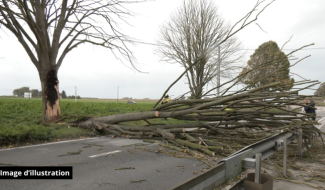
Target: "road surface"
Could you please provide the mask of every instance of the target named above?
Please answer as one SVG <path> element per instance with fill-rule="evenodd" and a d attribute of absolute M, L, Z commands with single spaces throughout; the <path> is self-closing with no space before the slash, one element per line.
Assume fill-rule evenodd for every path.
<path fill-rule="evenodd" d="M 146 144 L 139 140 L 125 139 L 119 138 L 102 137 L 98 138 L 94 138 L 44 144 L 40 145 L 14 148 L 10 149 L 0 149 L 0 166 L 73 166 L 73 180 L 0 180 L 0 189 L 4 189 L 8 190 L 15 189 L 27 190 L 62 189 L 77 190 L 102 189 L 123 190 L 127 189 L 156 190 L 165 190 L 171 188 L 184 181 L 194 176 L 193 172 L 200 173 L 203 168 L 209 167 L 198 160 L 183 158 L 175 158 L 163 153 L 158 153 L 148 152 L 148 150 L 158 150 L 160 147 L 156 144 Z M 135 168 L 131 169 L 114 170 L 122 168 Z"/>

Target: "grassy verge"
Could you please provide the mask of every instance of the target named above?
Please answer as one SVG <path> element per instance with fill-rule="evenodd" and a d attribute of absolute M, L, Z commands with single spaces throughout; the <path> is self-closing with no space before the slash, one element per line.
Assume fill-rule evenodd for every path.
<path fill-rule="evenodd" d="M 325 97 L 313 97 L 310 99 L 314 101 L 316 106 L 325 106 Z"/>
<path fill-rule="evenodd" d="M 60 139 L 69 139 L 99 135 L 90 130 L 71 127 L 65 124 L 50 124 L 44 125 L 42 122 L 42 103 L 41 99 L 6 98 L 0 98 L 0 147 L 16 146 L 31 143 L 35 143 L 53 141 Z M 71 116 L 78 116 L 97 117 L 117 114 L 147 111 L 153 107 L 154 102 L 146 102 L 134 104 L 128 104 L 125 102 L 116 102 L 92 100 L 83 101 L 79 100 L 76 102 L 73 100 L 66 100 L 68 99 L 60 101 L 62 117 Z M 183 121 L 158 119 L 158 121 L 150 121 L 154 123 L 179 123 Z M 127 122 L 127 124 L 138 125 L 146 125 L 147 123 L 143 121 L 138 121 L 136 122 Z M 98 134 L 102 136 L 106 134 Z"/>

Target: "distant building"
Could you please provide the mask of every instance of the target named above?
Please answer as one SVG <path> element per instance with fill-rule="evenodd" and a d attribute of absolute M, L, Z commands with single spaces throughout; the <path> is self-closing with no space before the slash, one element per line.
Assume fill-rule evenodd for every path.
<path fill-rule="evenodd" d="M 32 93 L 30 92 L 24 92 L 24 98 L 31 98 L 32 97 Z"/>

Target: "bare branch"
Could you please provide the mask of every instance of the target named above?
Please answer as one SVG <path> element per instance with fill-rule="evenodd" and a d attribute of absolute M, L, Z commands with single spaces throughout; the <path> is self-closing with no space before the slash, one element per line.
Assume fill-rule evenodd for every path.
<path fill-rule="evenodd" d="M 289 40 L 285 42 L 281 48 L 281 51 L 285 45 L 289 42 L 290 42 L 290 41 L 293 36 L 293 34 L 289 39 Z"/>
<path fill-rule="evenodd" d="M 260 25 L 257 23 L 255 23 L 263 32 L 268 33 L 266 31 L 262 29 Z"/>

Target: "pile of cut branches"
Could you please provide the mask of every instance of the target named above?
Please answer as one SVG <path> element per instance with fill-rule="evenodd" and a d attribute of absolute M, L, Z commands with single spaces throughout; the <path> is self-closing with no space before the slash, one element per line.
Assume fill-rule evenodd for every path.
<path fill-rule="evenodd" d="M 227 155 L 245 146 L 273 135 L 286 130 L 295 130 L 299 128 L 304 128 L 305 132 L 314 132 L 313 123 L 308 119 L 312 116 L 301 112 L 302 100 L 305 96 L 299 95 L 300 91 L 310 88 L 320 82 L 307 80 L 296 82 L 290 80 L 271 83 L 251 89 L 254 86 L 245 86 L 241 89 L 231 93 L 233 87 L 244 81 L 245 77 L 249 77 L 255 71 L 262 68 L 266 71 L 258 80 L 261 81 L 276 81 L 280 80 L 277 74 L 288 71 L 289 67 L 268 70 L 264 69 L 287 60 L 296 52 L 313 44 L 306 45 L 289 53 L 284 56 L 279 57 L 275 56 L 260 64 L 256 64 L 253 69 L 249 70 L 243 71 L 236 77 L 229 81 L 215 87 L 206 92 L 198 99 L 186 100 L 181 100 L 177 98 L 167 104 L 159 105 L 162 99 L 173 85 L 189 72 L 194 72 L 190 70 L 209 54 L 215 50 L 245 27 L 257 20 L 258 17 L 273 1 L 267 4 L 256 12 L 255 18 L 253 15 L 262 2 L 258 1 L 252 10 L 229 29 L 224 37 L 218 42 L 212 42 L 213 46 L 199 52 L 195 59 L 191 60 L 181 75 L 169 86 L 155 106 L 149 111 L 143 112 L 122 114 L 93 118 L 84 118 L 68 124 L 84 128 L 88 128 L 101 131 L 104 130 L 116 136 L 134 138 L 160 140 L 166 140 L 170 144 L 176 145 L 174 149 L 181 148 L 191 154 L 188 148 L 197 150 L 211 156 L 215 156 L 216 154 Z M 178 120 L 187 121 L 182 124 L 156 124 L 163 119 L 167 120 L 170 118 Z M 124 122 L 135 121 L 143 121 L 147 121 L 147 125 L 141 126 L 128 125 Z M 220 94 L 211 96 L 207 99 L 200 99 L 207 96 L 217 89 L 222 90 Z M 301 59 L 290 65 L 292 67 L 304 59 L 310 56 L 310 55 Z M 261 84 L 261 82 L 251 81 L 256 84 Z M 275 80 L 264 80 L 269 77 Z M 204 86 L 206 83 L 202 83 L 197 86 Z"/>
<path fill-rule="evenodd" d="M 130 113 L 106 116 L 104 117 L 93 118 L 73 123 L 84 128 L 92 128 L 95 130 L 104 130 L 116 136 L 121 137 L 160 140 L 167 140 L 169 148 L 185 147 L 189 148 L 187 153 L 191 154 L 189 149 L 197 150 L 210 156 L 214 156 L 218 154 L 225 156 L 252 143 L 259 141 L 278 133 L 289 130 L 293 131 L 302 127 L 306 132 L 315 134 L 314 123 L 309 119 L 312 115 L 301 112 L 302 102 L 305 96 L 299 94 L 300 91 L 311 87 L 319 83 L 318 81 L 302 81 L 294 83 L 294 87 L 300 85 L 305 86 L 293 91 L 283 91 L 284 85 L 279 82 L 273 83 L 249 90 L 245 89 L 231 94 L 205 99 L 183 100 L 173 100 L 166 104 L 160 105 L 147 112 Z M 154 124 L 154 119 L 160 121 L 167 118 L 189 121 L 189 123 L 183 124 Z M 123 124 L 123 122 L 145 120 L 148 124 L 144 126 L 132 126 Z"/>
<path fill-rule="evenodd" d="M 188 71 L 193 66 L 199 62 L 199 59 L 190 66 L 169 86 L 160 99 L 150 111 L 143 112 L 122 114 L 93 118 L 86 118 L 70 123 L 70 125 L 97 130 L 104 130 L 116 136 L 123 137 L 145 139 L 164 140 L 175 145 L 175 149 L 180 147 L 194 149 L 210 156 L 214 156 L 218 154 L 225 156 L 246 146 L 284 131 L 293 131 L 303 127 L 304 133 L 308 133 L 315 134 L 319 132 L 313 127 L 315 123 L 309 119 L 315 115 L 303 113 L 301 109 L 305 105 L 302 100 L 307 97 L 298 93 L 304 90 L 309 89 L 321 82 L 308 80 L 298 81 L 278 81 L 254 88 L 248 85 L 238 90 L 231 92 L 234 86 L 242 83 L 243 79 L 249 75 L 253 70 L 249 70 L 218 86 L 207 91 L 201 98 L 206 97 L 213 91 L 217 89 L 223 89 L 220 94 L 208 98 L 181 100 L 181 98 L 177 98 L 166 104 L 159 105 L 163 98 L 168 92 L 170 88 L 182 78 Z M 183 124 L 158 124 L 154 121 L 164 119 L 168 120 L 170 118 L 185 121 Z M 280 69 L 268 72 L 259 81 L 269 77 L 277 78 L 277 74 L 283 70 Z M 142 120 L 146 121 L 148 125 L 142 126 L 138 126 L 128 125 L 123 122 L 136 121 Z M 274 60 L 269 60 L 271 61 L 255 66 L 254 69 L 274 64 Z M 294 52 L 314 44 L 310 44 L 302 47 L 287 54 L 285 58 L 291 56 Z M 309 56 L 306 56 L 290 66 L 291 67 Z"/>

